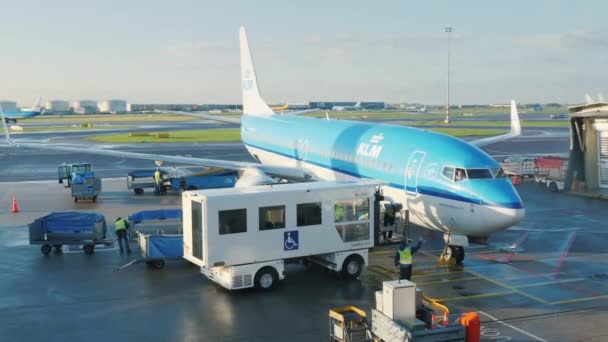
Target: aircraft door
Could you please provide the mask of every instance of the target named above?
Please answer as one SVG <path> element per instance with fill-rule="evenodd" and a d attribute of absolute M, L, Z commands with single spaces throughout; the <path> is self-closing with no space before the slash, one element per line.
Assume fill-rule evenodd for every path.
<path fill-rule="evenodd" d="M 405 171 L 404 184 L 406 193 L 411 194 L 418 194 L 418 175 L 426 153 L 422 151 L 413 152 L 408 161 Z"/>

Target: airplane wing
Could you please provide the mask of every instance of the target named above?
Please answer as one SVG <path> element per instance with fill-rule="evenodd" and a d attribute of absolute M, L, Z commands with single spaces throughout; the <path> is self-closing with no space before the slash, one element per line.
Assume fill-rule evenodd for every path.
<path fill-rule="evenodd" d="M 470 143 L 477 146 L 482 146 L 502 141 L 516 137 L 521 135 L 521 126 L 515 100 L 511 100 L 511 128 L 510 132 L 505 134 L 476 140 L 468 141 Z"/>
<path fill-rule="evenodd" d="M 153 154 L 139 153 L 92 147 L 73 146 L 64 144 L 56 144 L 27 141 L 15 141 L 11 139 L 9 130 L 6 124 L 3 110 L 0 105 L 0 113 L 5 135 L 6 144 L 0 144 L 0 147 L 22 147 L 70 152 L 81 153 L 85 153 L 118 157 L 178 163 L 236 170 L 248 175 L 252 175 L 259 179 L 269 176 L 298 181 L 311 180 L 313 176 L 305 170 L 296 168 L 277 165 L 272 165 L 249 162 L 242 162 L 222 160 Z"/>
<path fill-rule="evenodd" d="M 205 112 L 192 112 L 172 111 L 161 111 L 164 113 L 169 113 L 182 115 L 194 117 L 209 120 L 216 121 L 224 123 L 237 124 L 241 124 L 240 118 L 232 118 L 214 114 L 210 114 Z"/>
<path fill-rule="evenodd" d="M 204 112 L 193 112 L 171 111 L 161 111 L 164 113 L 168 113 L 177 114 L 210 120 L 224 123 L 237 124 L 241 124 L 240 118 L 235 118 L 227 117 L 215 114 L 211 114 Z M 274 115 L 301 115 L 316 111 L 319 109 L 317 108 L 312 108 L 312 109 L 284 112 L 286 113 L 278 113 Z"/>

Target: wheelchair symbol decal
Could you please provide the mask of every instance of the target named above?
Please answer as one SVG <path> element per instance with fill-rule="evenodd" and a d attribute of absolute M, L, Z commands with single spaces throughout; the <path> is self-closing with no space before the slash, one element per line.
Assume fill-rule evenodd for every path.
<path fill-rule="evenodd" d="M 286 251 L 293 250 L 297 250 L 299 246 L 299 240 L 298 231 L 287 231 L 289 232 L 284 232 L 284 250 Z"/>

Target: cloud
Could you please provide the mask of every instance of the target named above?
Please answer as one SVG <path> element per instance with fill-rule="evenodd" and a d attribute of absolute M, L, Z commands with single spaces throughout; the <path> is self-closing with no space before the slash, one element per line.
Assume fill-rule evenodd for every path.
<path fill-rule="evenodd" d="M 608 48 L 608 36 L 596 32 L 579 29 L 571 32 L 543 34 L 533 34 L 514 37 L 514 43 L 521 46 L 539 48 L 564 49 L 603 48 Z"/>

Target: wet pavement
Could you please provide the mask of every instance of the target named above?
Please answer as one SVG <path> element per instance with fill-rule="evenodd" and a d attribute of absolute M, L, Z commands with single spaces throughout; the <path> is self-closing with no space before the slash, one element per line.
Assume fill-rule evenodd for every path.
<path fill-rule="evenodd" d="M 392 262 L 394 246 L 378 247 L 371 252 L 370 266 L 358 282 L 341 280 L 331 273 L 318 268 L 307 269 L 302 266 L 288 266 L 286 278 L 273 293 L 262 293 L 252 290 L 230 292 L 210 282 L 186 261 L 168 262 L 164 270 L 150 269 L 140 262 L 117 271 L 139 255 L 120 255 L 115 247 L 89 256 L 81 252 L 42 256 L 38 246 L 29 246 L 26 224 L 52 211 L 95 211 L 105 214 L 108 221 L 142 209 L 175 208 L 181 206 L 178 194 L 160 198 L 152 195 L 136 196 L 127 190 L 124 181 L 105 179 L 103 192 L 97 203 L 73 203 L 67 189 L 54 182 L 1 183 L 0 208 L 9 209 L 13 194 L 17 194 L 22 211 L 16 214 L 5 211 L 0 212 L 0 282 L 0 336 L 7 340 L 72 340 L 111 341 L 135 340 L 240 341 L 315 341 L 327 339 L 328 309 L 339 306 L 354 305 L 370 311 L 373 306 L 374 292 L 381 287 L 381 281 L 394 277 Z M 412 238 L 423 236 L 426 241 L 421 251 L 415 255 L 414 281 L 431 297 L 439 300 L 450 308 L 453 320 L 462 312 L 478 311 L 482 317 L 482 341 L 605 341 L 608 331 L 605 321 L 608 305 L 608 202 L 553 193 L 535 184 L 522 184 L 518 188 L 528 211 L 521 224 L 492 237 L 490 245 L 468 247 L 464 267 L 444 266 L 436 262 L 442 247 L 442 235 L 427 230 L 411 229 Z"/>

